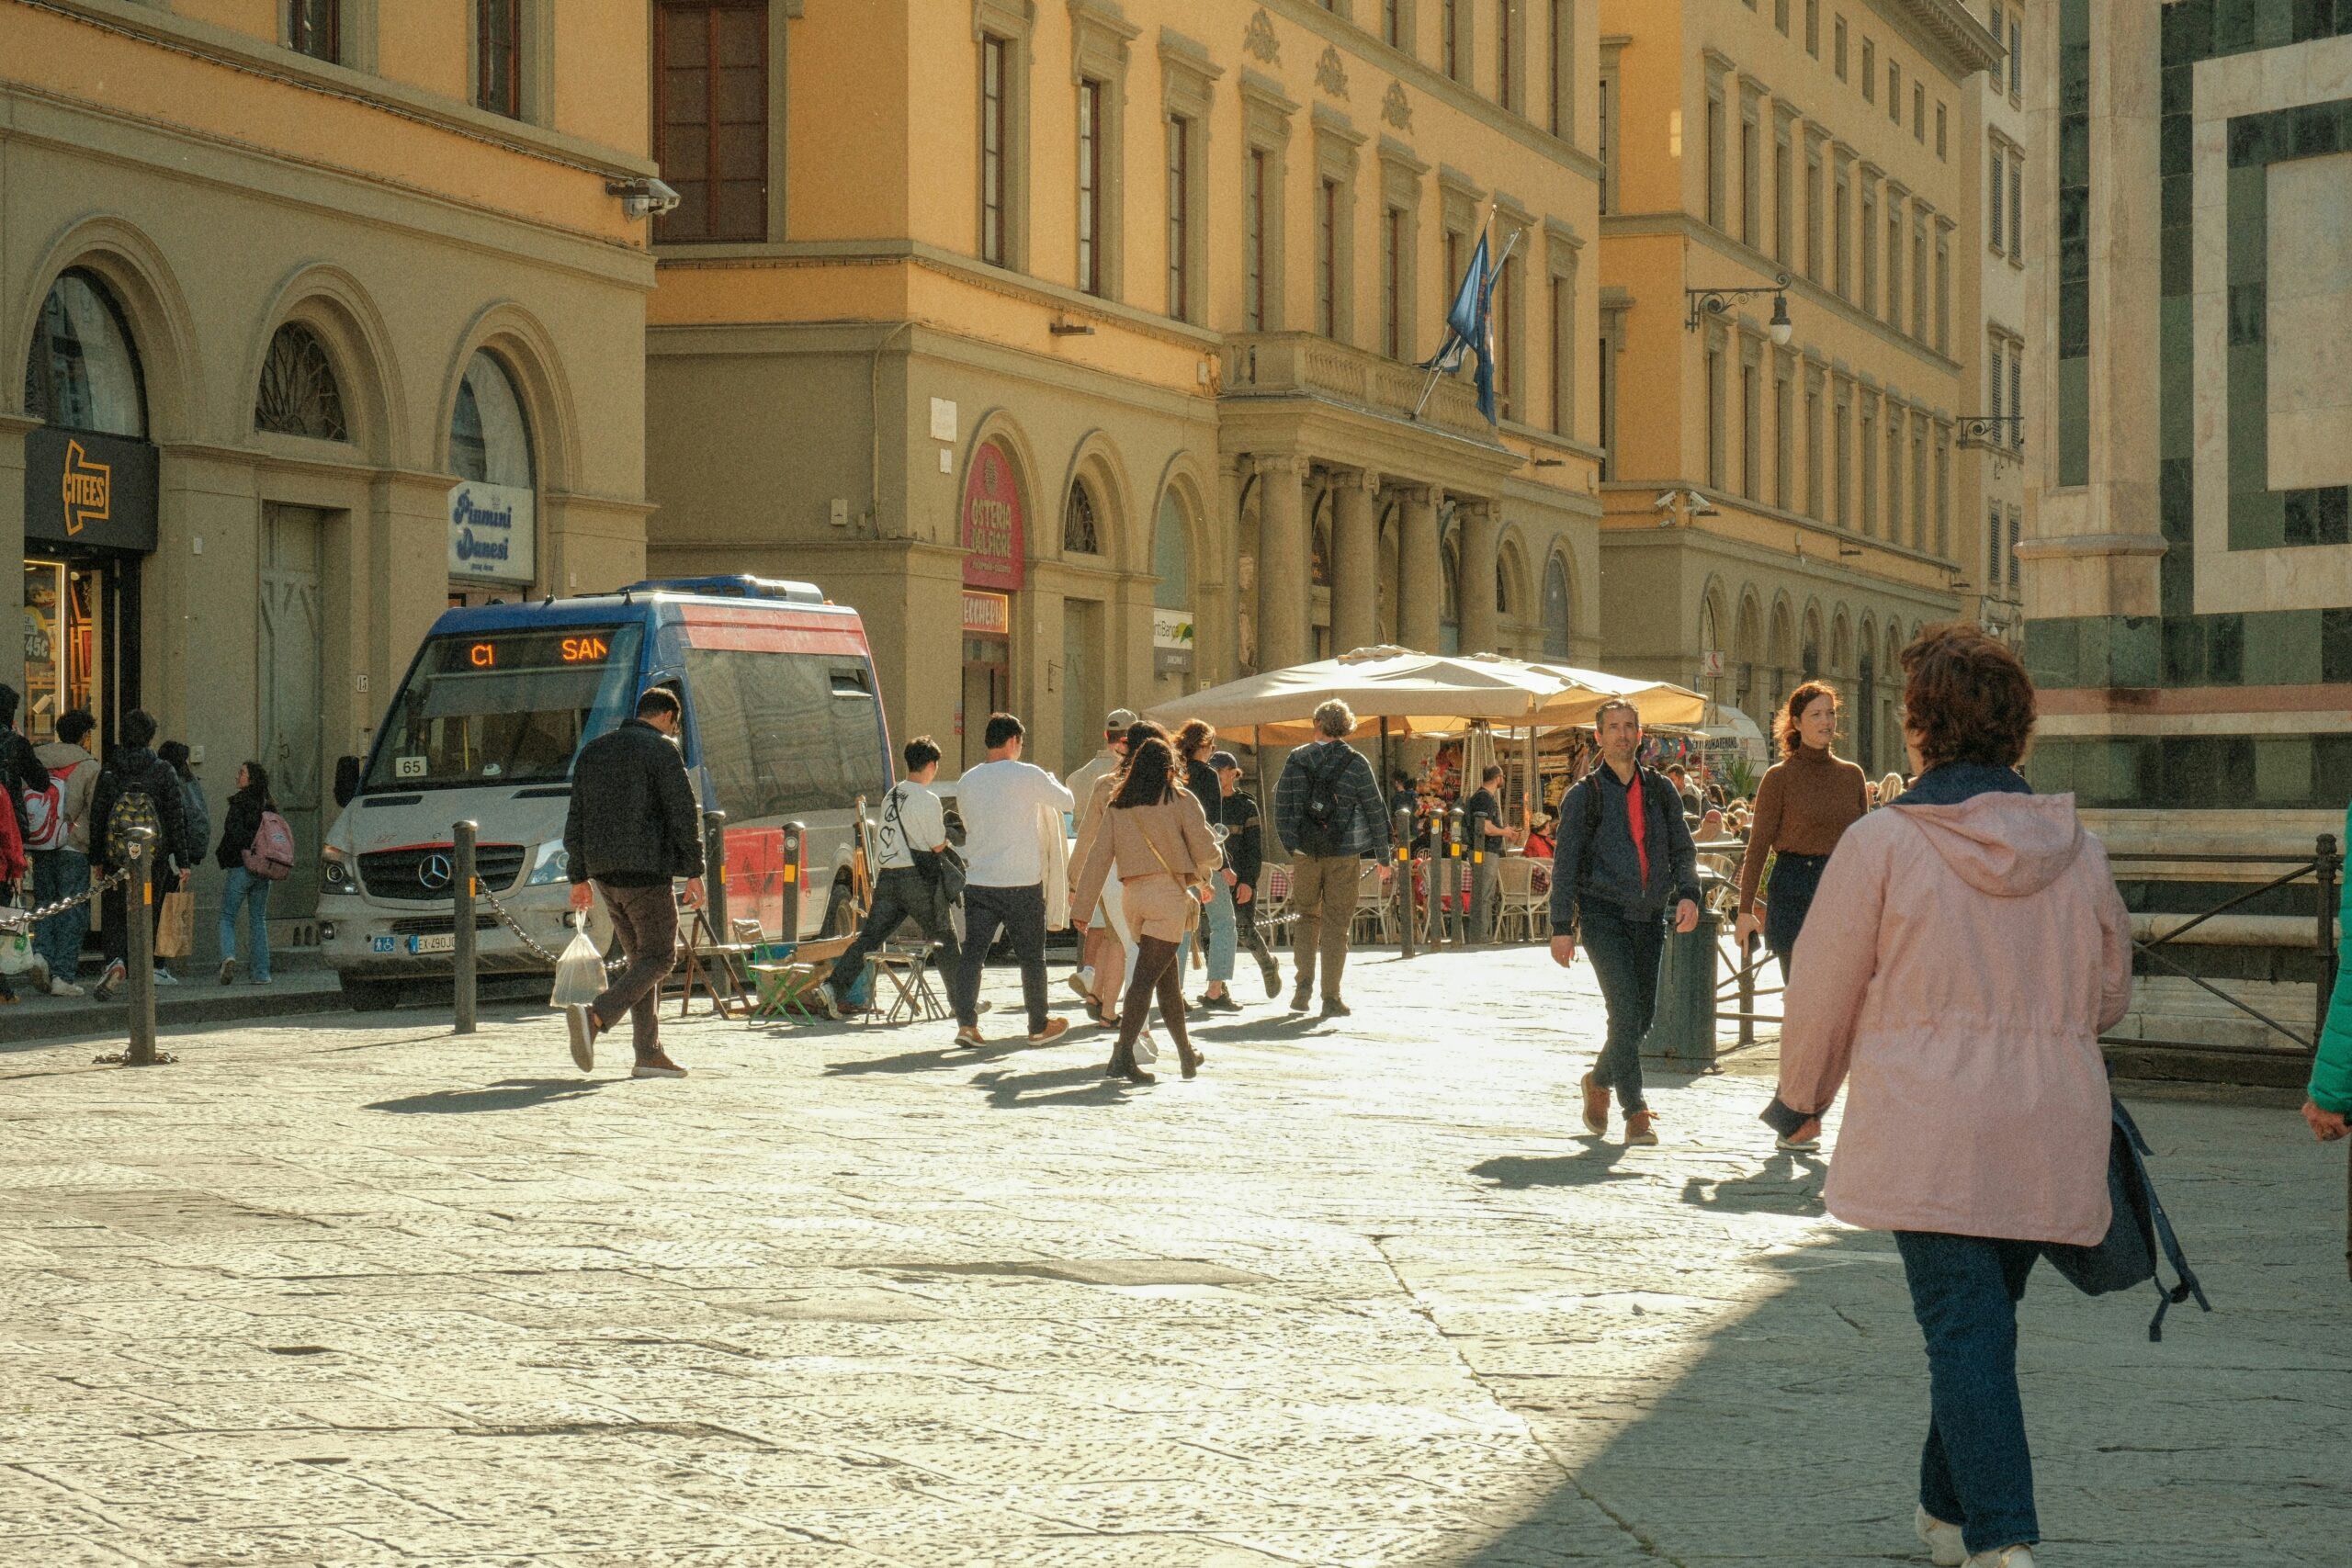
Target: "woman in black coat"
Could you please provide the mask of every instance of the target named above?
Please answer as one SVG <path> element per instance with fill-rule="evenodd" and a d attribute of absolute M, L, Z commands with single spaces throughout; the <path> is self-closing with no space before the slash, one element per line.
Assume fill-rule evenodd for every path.
<path fill-rule="evenodd" d="M 227 804 L 222 833 L 216 852 L 216 863 L 226 874 L 219 930 L 221 955 L 219 981 L 223 987 L 232 982 L 236 967 L 236 926 L 240 908 L 246 910 L 250 931 L 249 964 L 254 984 L 271 984 L 270 955 L 266 925 L 266 906 L 271 881 L 248 871 L 244 858 L 260 831 L 265 812 L 276 811 L 266 769 L 256 761 L 247 761 L 239 768 L 236 790 Z"/>

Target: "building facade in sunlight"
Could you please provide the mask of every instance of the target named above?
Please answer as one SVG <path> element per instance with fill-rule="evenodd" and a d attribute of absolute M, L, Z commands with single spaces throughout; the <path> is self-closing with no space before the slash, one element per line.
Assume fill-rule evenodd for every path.
<path fill-rule="evenodd" d="M 1989 254 L 1981 208 L 1982 79 L 2002 58 L 1986 26 L 1952 0 L 1602 0 L 1600 85 L 1604 126 L 1600 389 L 1606 458 L 1601 630 L 1613 669 L 1699 686 L 1768 727 L 1779 702 L 1804 679 L 1829 678 L 1846 695 L 1848 745 L 1872 771 L 1902 766 L 1895 654 L 1922 624 L 1979 612 L 1984 466 L 1961 444 L 1984 387 L 1980 274 L 2008 264 Z M 1714 309 L 1690 290 L 1747 289 Z M 1787 330 L 1774 331 L 1775 285 L 1783 276 Z"/>
<path fill-rule="evenodd" d="M 953 765 L 977 759 L 981 719 L 1004 707 L 1030 720 L 1032 758 L 1059 768 L 1092 753 L 1102 715 L 1234 676 L 1382 641 L 1592 659 L 1600 651 L 1597 544 L 1598 6 L 1593 0 L 882 0 L 858 6 L 666 2 L 656 8 L 654 138 L 664 175 L 686 198 L 659 227 L 647 376 L 651 559 L 665 571 L 744 570 L 812 579 L 866 616 L 896 728 L 942 736 Z M 1466 378 L 1437 384 L 1415 418 L 1453 286 L 1483 228 L 1509 257 L 1495 297 L 1499 426 L 1477 413 Z"/>
<path fill-rule="evenodd" d="M 431 618 L 456 599 L 614 587 L 643 571 L 642 311 L 652 276 L 644 231 L 609 186 L 648 178 L 642 8 L 498 0 L 457 4 L 0 1 L 0 544 L 21 553 L 23 635 L 0 656 L 0 676 L 25 692 L 24 729 L 45 740 L 66 708 L 91 707 L 107 739 L 134 705 L 193 745 L 212 800 L 229 795 L 241 760 L 264 759 L 302 852 L 276 915 L 307 916 L 334 757 L 362 748 Z"/>

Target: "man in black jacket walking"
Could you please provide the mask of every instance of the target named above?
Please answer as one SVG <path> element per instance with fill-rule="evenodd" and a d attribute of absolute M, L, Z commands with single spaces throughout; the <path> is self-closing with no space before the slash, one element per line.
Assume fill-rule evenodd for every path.
<path fill-rule="evenodd" d="M 601 890 L 627 959 L 626 966 L 593 1005 L 566 1009 L 573 1059 L 583 1072 L 593 1069 L 594 1040 L 626 1015 L 632 1021 L 635 1078 L 682 1077 L 687 1075 L 660 1046 L 658 1017 L 660 984 L 675 964 L 678 906 L 672 894 L 673 878 L 685 877 L 684 905 L 700 906 L 704 861 L 699 813 L 676 741 L 683 713 L 675 693 L 657 686 L 640 696 L 634 717 L 583 747 L 576 761 L 564 836 L 574 911 L 587 911 Z"/>
<path fill-rule="evenodd" d="M 161 920 L 164 892 L 186 885 L 203 852 L 187 835 L 183 795 L 176 773 L 150 749 L 159 726 L 144 710 L 132 710 L 120 720 L 120 745 L 108 750 L 96 781 L 90 807 L 90 849 L 101 874 L 127 869 L 132 829 L 150 828 L 157 836 L 147 847 L 145 862 L 153 895 L 133 887 L 109 889 L 100 899 L 107 965 L 95 993 L 98 1000 L 107 1000 L 127 982 L 128 925 L 134 897 L 144 905 L 151 928 Z"/>
<path fill-rule="evenodd" d="M 1607 1041 L 1593 1069 L 1581 1079 L 1584 1125 L 1597 1136 L 1606 1134 L 1612 1089 L 1622 1099 L 1627 1145 L 1655 1145 L 1658 1141 L 1644 1096 L 1639 1043 L 1652 1021 L 1662 955 L 1665 911 L 1670 902 L 1677 933 L 1695 931 L 1700 914 L 1695 851 L 1678 793 L 1667 776 L 1639 765 L 1640 720 L 1632 704 L 1612 700 L 1595 714 L 1602 761 L 1562 801 L 1551 886 L 1552 956 L 1564 968 L 1573 964 L 1580 934 L 1601 986 L 1608 1019 Z"/>

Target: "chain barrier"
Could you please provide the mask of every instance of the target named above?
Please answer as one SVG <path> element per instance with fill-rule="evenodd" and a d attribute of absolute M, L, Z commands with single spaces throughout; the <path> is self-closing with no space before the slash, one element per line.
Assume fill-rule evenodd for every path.
<path fill-rule="evenodd" d="M 505 908 L 496 896 L 485 885 L 480 887 L 481 896 L 489 903 L 493 913 L 533 955 L 548 964 L 551 968 L 559 964 L 560 958 L 534 938 Z M 619 972 L 627 964 L 625 957 L 605 960 L 603 965 L 608 975 Z"/>
<path fill-rule="evenodd" d="M 0 907 L 0 931 L 21 933 L 40 922 L 91 902 L 116 886 L 127 885 L 130 871 L 121 869 L 94 884 L 86 890 L 30 909 L 18 908 L 12 906 Z"/>

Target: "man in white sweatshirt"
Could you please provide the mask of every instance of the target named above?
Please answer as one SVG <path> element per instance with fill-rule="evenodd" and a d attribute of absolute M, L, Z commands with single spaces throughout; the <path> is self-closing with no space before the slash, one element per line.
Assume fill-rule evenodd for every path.
<path fill-rule="evenodd" d="M 967 770 L 957 784 L 957 805 L 967 828 L 966 938 L 950 990 L 959 1026 L 955 1043 L 974 1048 L 986 1043 L 978 1026 L 978 993 L 986 955 L 1001 929 L 1008 932 L 1021 971 L 1031 1044 L 1047 1043 L 1068 1031 L 1067 1020 L 1048 1017 L 1046 1007 L 1045 864 L 1040 827 L 1044 813 L 1057 817 L 1075 808 L 1074 796 L 1050 773 L 1019 760 L 1025 732 L 1020 720 L 1008 713 L 989 716 L 984 734 L 988 761 Z"/>

